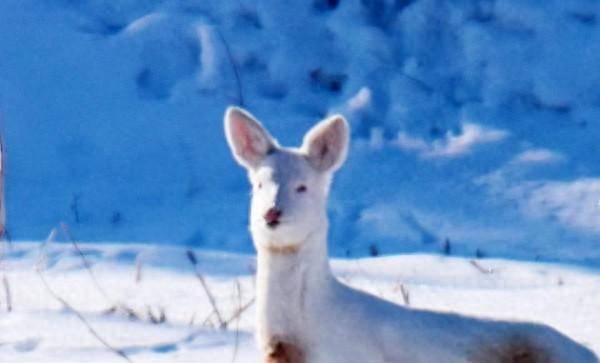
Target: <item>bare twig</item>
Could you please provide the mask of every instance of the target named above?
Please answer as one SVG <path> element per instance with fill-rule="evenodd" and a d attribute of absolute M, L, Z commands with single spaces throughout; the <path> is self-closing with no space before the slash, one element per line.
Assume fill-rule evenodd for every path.
<path fill-rule="evenodd" d="M 393 291 L 397 293 L 399 291 L 401 294 L 405 305 L 408 306 L 410 305 L 410 294 L 408 288 L 402 283 L 398 281 L 393 290 Z"/>
<path fill-rule="evenodd" d="M 443 243 L 442 246 L 442 251 L 444 255 L 450 255 L 452 251 L 452 247 L 451 242 L 449 238 L 446 238 Z"/>
<path fill-rule="evenodd" d="M 40 254 L 38 259 L 36 271 L 43 285 L 47 291 L 52 297 L 63 305 L 63 307 L 74 314 L 86 327 L 91 334 L 105 347 L 112 352 L 121 357 L 129 363 L 134 363 L 122 350 L 113 347 L 103 338 L 97 332 L 89 323 L 82 314 L 78 311 L 64 299 L 57 294 L 50 286 L 42 273 L 43 269 L 42 264 L 45 247 L 52 242 L 56 236 L 57 230 L 53 228 L 47 238 L 40 248 Z"/>
<path fill-rule="evenodd" d="M 158 315 L 155 315 L 150 306 L 147 306 L 147 311 L 148 319 L 154 324 L 161 324 L 165 322 L 166 320 L 166 316 L 165 309 L 161 306 L 159 309 Z"/>
<path fill-rule="evenodd" d="M 5 228 L 3 232 L 4 234 L 4 238 L 10 248 L 12 245 L 12 237 L 9 230 L 8 230 L 5 225 L 4 229 Z"/>
<path fill-rule="evenodd" d="M 480 265 L 477 261 L 471 259 L 470 264 L 473 266 L 480 272 L 483 274 L 492 274 L 494 273 L 494 269 L 492 268 L 486 268 Z"/>
<path fill-rule="evenodd" d="M 118 311 L 118 307 L 117 306 L 113 306 L 109 308 L 102 311 L 102 315 L 110 315 L 114 314 Z"/>
<path fill-rule="evenodd" d="M 80 248 L 78 244 L 70 232 L 68 227 L 66 223 L 61 223 L 61 228 L 67 239 L 71 242 L 81 259 L 93 282 L 97 289 L 103 296 L 110 305 L 112 300 L 104 289 L 100 284 L 96 278 L 91 265 Z"/>
<path fill-rule="evenodd" d="M 10 286 L 7 276 L 3 276 L 3 284 L 6 298 L 7 310 L 10 313 L 12 310 L 12 298 Z"/>
<path fill-rule="evenodd" d="M 39 269 L 37 272 L 39 277 L 48 293 L 56 300 L 61 303 L 63 307 L 75 315 L 86 327 L 89 332 L 104 346 L 109 350 L 122 358 L 128 362 L 133 363 L 133 362 L 127 355 L 123 350 L 114 347 L 103 338 L 91 325 L 84 316 L 64 299 L 57 294 L 50 286 L 46 280 L 42 272 Z"/>
<path fill-rule="evenodd" d="M 6 228 L 6 216 L 4 186 L 4 182 L 5 168 L 6 152 L 3 139 L 0 134 L 0 237 L 5 237 L 5 245 L 0 251 L 0 260 L 2 260 L 6 251 L 10 249 L 12 245 L 10 234 Z"/>
<path fill-rule="evenodd" d="M 410 295 L 408 290 L 404 284 L 400 284 L 400 289 L 405 305 L 409 306 L 410 304 Z"/>
<path fill-rule="evenodd" d="M 255 298 L 250 299 L 247 303 L 243 305 L 238 307 L 232 316 L 226 321 L 226 325 L 228 325 L 233 321 L 237 319 L 249 308 L 254 304 L 255 300 Z"/>
<path fill-rule="evenodd" d="M 74 194 L 70 205 L 70 208 L 74 216 L 74 221 L 75 219 L 76 224 L 80 224 L 79 202 L 81 196 L 79 193 L 75 193 L 77 194 Z"/>
<path fill-rule="evenodd" d="M 238 67 L 233 57 L 229 44 L 223 34 L 218 27 L 215 27 L 215 30 L 221 40 L 223 44 L 229 61 L 232 67 L 236 81 L 238 92 L 238 101 L 240 106 L 244 106 L 244 100 L 242 88 L 241 77 L 239 72 Z"/>
<path fill-rule="evenodd" d="M 91 263 L 90 263 L 74 238 L 70 232 L 67 224 L 61 222 L 61 229 L 66 237 L 71 243 L 79 256 L 93 283 L 96 288 L 106 300 L 110 307 L 102 312 L 106 315 L 110 315 L 119 312 L 125 315 L 130 320 L 144 320 L 139 313 L 132 308 L 122 303 L 113 301 L 97 279 L 93 271 Z M 44 250 L 48 244 L 54 240 L 57 233 L 56 229 L 53 229 L 48 237 L 40 248 L 40 260 L 38 263 L 38 267 L 43 258 L 42 258 Z"/>
<path fill-rule="evenodd" d="M 4 140 L 0 134 L 0 237 L 4 236 L 6 231 L 5 227 L 6 225 L 6 214 L 4 193 L 5 167 L 6 154 L 5 151 Z M 7 240 L 10 245 L 10 239 L 7 235 Z"/>
<path fill-rule="evenodd" d="M 215 310 L 212 310 L 209 315 L 207 315 L 205 319 L 202 321 L 201 325 L 202 327 L 206 327 L 208 326 L 212 328 L 214 328 L 214 325 L 211 320 L 213 315 L 215 315 Z"/>
<path fill-rule="evenodd" d="M 197 313 L 193 313 L 190 319 L 188 324 L 189 326 L 193 326 L 195 322 L 196 314 Z"/>
<path fill-rule="evenodd" d="M 117 311 L 121 311 L 124 312 L 128 319 L 132 321 L 141 320 L 143 320 L 137 312 L 132 308 L 128 306 L 121 304 L 117 306 Z"/>
<path fill-rule="evenodd" d="M 143 264 L 142 260 L 138 258 L 136 262 L 136 271 L 135 280 L 136 284 L 139 284 L 141 282 L 142 278 L 142 268 Z"/>
<path fill-rule="evenodd" d="M 114 305 L 109 308 L 102 311 L 102 315 L 110 315 L 119 314 L 126 317 L 131 321 L 146 321 L 140 313 L 136 312 L 136 310 L 128 306 L 123 304 Z M 151 316 L 148 313 L 148 319 L 153 323 L 152 319 L 155 316 Z"/>
<path fill-rule="evenodd" d="M 38 259 L 36 263 L 36 267 L 38 270 L 42 270 L 46 268 L 46 255 L 45 253 L 48 246 L 50 244 L 55 240 L 57 233 L 57 231 L 54 227 L 50 232 L 45 241 L 39 246 L 38 251 L 39 251 L 39 255 Z"/>
<path fill-rule="evenodd" d="M 237 315 L 235 331 L 234 340 L 234 350 L 232 358 L 232 363 L 235 363 L 237 357 L 239 346 L 239 315 Z M 237 300 L 238 306 L 237 310 L 239 311 L 241 309 L 242 301 L 242 295 L 241 288 L 239 280 L 236 279 L 235 283 L 237 296 Z"/>
<path fill-rule="evenodd" d="M 200 282 L 206 294 L 208 299 L 212 306 L 214 312 L 219 322 L 219 327 L 224 330 L 227 326 L 227 323 L 224 321 L 216 303 L 216 301 L 203 276 L 198 268 L 198 261 L 195 254 L 192 250 L 188 250 L 186 254 L 189 260 L 194 267 L 194 271 L 196 276 Z"/>

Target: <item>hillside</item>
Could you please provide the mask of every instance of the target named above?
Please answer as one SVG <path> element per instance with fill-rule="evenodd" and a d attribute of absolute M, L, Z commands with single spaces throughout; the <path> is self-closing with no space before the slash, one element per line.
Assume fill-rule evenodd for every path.
<path fill-rule="evenodd" d="M 330 212 L 333 227 L 331 249 L 337 257 L 404 252 L 441 252 L 446 244 L 454 254 L 562 261 L 600 266 L 600 165 L 598 161 L 600 58 L 599 4 L 593 1 L 546 1 L 542 7 L 533 1 L 509 0 L 447 1 L 421 0 L 319 0 L 276 3 L 264 1 L 135 1 L 3 0 L 0 4 L 0 113 L 7 146 L 7 179 L 8 227 L 13 240 L 42 239 L 57 222 L 66 221 L 79 239 L 90 241 L 146 241 L 243 252 L 253 251 L 246 230 L 248 189 L 243 171 L 234 164 L 223 138 L 222 117 L 226 105 L 239 104 L 254 112 L 284 145 L 296 145 L 311 125 L 332 112 L 341 112 L 350 120 L 353 130 L 350 157 L 334 184 Z"/>

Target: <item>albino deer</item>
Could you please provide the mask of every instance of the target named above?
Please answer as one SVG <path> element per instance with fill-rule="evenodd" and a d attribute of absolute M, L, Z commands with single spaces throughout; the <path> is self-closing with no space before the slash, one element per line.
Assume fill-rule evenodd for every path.
<path fill-rule="evenodd" d="M 599 363 L 593 353 L 550 327 L 529 323 L 505 322 L 471 318 L 455 314 L 441 313 L 405 308 L 344 285 L 333 276 L 328 262 L 327 245 L 328 223 L 326 205 L 332 175 L 345 161 L 349 140 L 349 127 L 343 116 L 331 116 L 308 131 L 300 148 L 283 148 L 267 132 L 256 119 L 242 109 L 230 107 L 225 114 L 226 137 L 236 160 L 247 169 L 253 189 L 250 216 L 250 229 L 258 255 L 257 278 L 257 339 L 263 362 L 274 363 L 544 363 Z"/>

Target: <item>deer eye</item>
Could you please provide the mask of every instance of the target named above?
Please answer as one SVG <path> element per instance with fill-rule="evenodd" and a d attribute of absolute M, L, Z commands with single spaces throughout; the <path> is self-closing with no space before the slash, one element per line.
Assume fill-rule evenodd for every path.
<path fill-rule="evenodd" d="M 301 193 L 306 192 L 307 188 L 305 185 L 301 185 L 296 188 L 296 192 Z"/>
<path fill-rule="evenodd" d="M 260 181 L 257 186 L 258 189 L 261 189 L 262 188 L 262 184 Z"/>

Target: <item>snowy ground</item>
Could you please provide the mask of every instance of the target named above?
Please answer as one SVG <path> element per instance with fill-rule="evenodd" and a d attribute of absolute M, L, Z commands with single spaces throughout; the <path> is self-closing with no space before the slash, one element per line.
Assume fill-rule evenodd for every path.
<path fill-rule="evenodd" d="M 77 316 L 56 299 L 44 285 L 41 275 L 55 294 L 81 313 L 89 325 L 114 348 L 121 350 L 133 361 L 142 363 L 163 362 L 256 362 L 257 357 L 252 338 L 254 312 L 251 307 L 230 323 L 227 330 L 217 330 L 218 321 L 184 249 L 148 245 L 86 244 L 80 247 L 91 267 L 89 271 L 76 249 L 70 244 L 22 243 L 14 246 L 5 254 L 1 267 L 11 291 L 12 312 L 8 313 L 5 294 L 0 292 L 0 361 L 26 363 L 122 362 L 126 360 L 102 346 Z M 478 260 L 474 266 L 469 259 L 418 254 L 376 258 L 333 261 L 334 272 L 345 282 L 402 304 L 406 303 L 402 290 L 407 291 L 407 299 L 412 307 L 461 312 L 488 317 L 537 321 L 549 324 L 600 352 L 600 277 L 598 271 L 551 264 L 518 262 L 496 259 Z M 223 320 L 229 320 L 238 309 L 252 300 L 255 259 L 251 256 L 218 252 L 195 251 L 199 270 L 214 295 Z M 157 319 L 162 309 L 167 317 L 164 323 L 154 324 L 148 310 Z M 109 310 L 115 306 L 126 307 L 116 311 Z"/>

